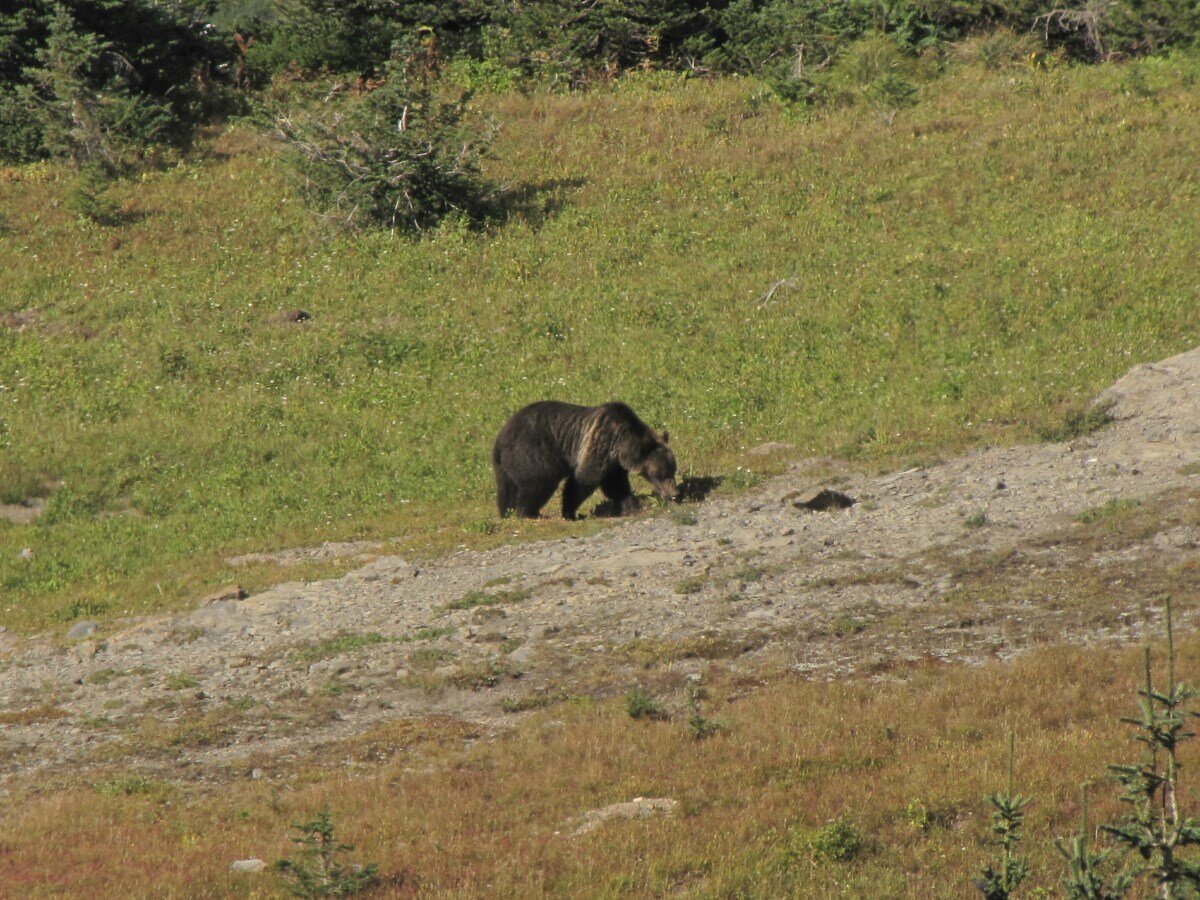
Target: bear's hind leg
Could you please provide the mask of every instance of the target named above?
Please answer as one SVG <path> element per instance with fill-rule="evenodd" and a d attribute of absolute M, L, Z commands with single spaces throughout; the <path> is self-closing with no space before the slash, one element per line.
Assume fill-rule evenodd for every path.
<path fill-rule="evenodd" d="M 517 502 L 518 515 L 529 518 L 538 518 L 541 509 L 550 498 L 557 486 L 557 481 L 548 480 L 531 481 L 518 487 Z"/>
<path fill-rule="evenodd" d="M 633 492 L 627 472 L 623 469 L 618 469 L 607 475 L 601 484 L 601 490 L 607 498 L 614 502 L 619 514 L 624 515 L 630 514 L 638 511 L 640 504 Z"/>
<path fill-rule="evenodd" d="M 497 491 L 497 504 L 500 516 L 504 517 L 518 505 L 518 485 L 501 470 L 497 468 L 495 472 Z"/>
<path fill-rule="evenodd" d="M 573 477 L 568 477 L 563 487 L 562 496 L 562 514 L 564 519 L 573 520 L 577 519 L 577 510 L 588 498 L 594 492 L 595 487 L 581 484 Z"/>

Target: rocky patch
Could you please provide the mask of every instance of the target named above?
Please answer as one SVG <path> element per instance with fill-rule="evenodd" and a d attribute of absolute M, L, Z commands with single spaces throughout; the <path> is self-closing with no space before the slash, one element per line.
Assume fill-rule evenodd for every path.
<path fill-rule="evenodd" d="M 339 579 L 281 584 L 247 598 L 236 583 L 184 614 L 105 624 L 77 622 L 70 633 L 26 639 L 0 634 L 0 794 L 12 780 L 105 765 L 189 778 L 271 777 L 272 767 L 316 748 L 335 746 L 385 723 L 432 719 L 488 723 L 489 728 L 576 694 L 617 695 L 650 673 L 679 684 L 720 667 L 746 678 L 782 668 L 817 678 L 905 678 L 906 667 L 931 659 L 971 664 L 1009 656 L 1042 641 L 1136 640 L 1150 624 L 1160 591 L 1200 588 L 1193 554 L 1200 538 L 1200 350 L 1133 370 L 1102 396 L 1114 422 L 1064 443 L 981 449 L 942 464 L 877 475 L 826 460 L 803 462 L 751 492 L 715 495 L 610 528 L 593 536 L 462 552 L 416 567 L 371 542 L 330 545 L 229 559 L 230 567 L 366 556 L 370 561 Z M 824 513 L 796 502 L 830 500 Z"/>

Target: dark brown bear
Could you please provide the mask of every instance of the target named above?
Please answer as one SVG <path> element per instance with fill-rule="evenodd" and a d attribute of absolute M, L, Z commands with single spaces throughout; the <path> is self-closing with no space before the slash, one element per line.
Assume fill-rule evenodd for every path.
<path fill-rule="evenodd" d="M 574 520 L 579 507 L 598 487 L 622 515 L 639 508 L 628 478 L 630 473 L 642 474 L 662 497 L 676 500 L 679 491 L 675 483 L 676 462 L 665 431 L 661 438 L 625 404 L 614 402 L 592 408 L 554 401 L 541 401 L 525 407 L 513 415 L 498 434 L 492 452 L 498 495 L 498 509 L 502 516 L 515 509 L 520 516 L 535 518 L 563 480 L 562 513 L 565 519 Z"/>

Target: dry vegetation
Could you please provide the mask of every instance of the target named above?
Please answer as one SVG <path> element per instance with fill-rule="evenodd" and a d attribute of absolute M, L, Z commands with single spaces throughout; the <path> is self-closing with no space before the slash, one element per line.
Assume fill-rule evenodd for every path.
<path fill-rule="evenodd" d="M 687 893 L 698 896 L 967 896 L 969 879 L 989 854 L 984 795 L 1003 786 L 1006 730 L 1018 734 L 1017 789 L 1034 797 L 1027 833 L 1035 886 L 1054 888 L 1061 871 L 1049 837 L 1071 833 L 1078 817 L 1078 786 L 1089 782 L 1096 817 L 1116 816 L 1113 789 L 1102 779 L 1106 763 L 1134 758 L 1137 750 L 1115 717 L 1133 712 L 1139 654 L 1115 649 L 1050 648 L 1017 660 L 969 671 L 929 662 L 852 683 L 809 682 L 787 675 L 747 681 L 713 664 L 701 709 L 725 725 L 717 735 L 697 741 L 679 715 L 669 721 L 630 718 L 620 701 L 570 702 L 531 714 L 514 733 L 496 734 L 452 720 L 397 721 L 303 761 L 261 761 L 270 777 L 209 786 L 119 774 L 44 787 L 14 800 L 0 856 L 0 879 L 31 896 L 225 896 L 253 889 L 257 896 L 283 896 L 264 876 L 236 876 L 225 871 L 232 860 L 255 856 L 270 860 L 289 854 L 288 827 L 319 809 L 330 809 L 342 838 L 358 845 L 354 858 L 380 862 L 387 881 L 380 896 L 600 896 Z M 642 796 L 677 798 L 682 806 L 677 818 L 611 824 L 582 837 L 570 836 L 576 819 L 585 810 Z M 811 847 L 815 835 L 833 819 L 848 823 L 865 839 L 861 852 L 844 862 L 825 858 Z M 1200 642 L 1190 636 L 1182 645 L 1182 671 L 1194 672 L 1200 663 Z"/>

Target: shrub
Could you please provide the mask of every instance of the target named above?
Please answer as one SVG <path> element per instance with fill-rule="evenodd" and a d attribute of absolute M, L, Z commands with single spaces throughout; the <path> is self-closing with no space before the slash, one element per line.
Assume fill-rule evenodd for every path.
<path fill-rule="evenodd" d="M 378 881 L 378 866 L 374 864 L 363 866 L 342 864 L 334 859 L 337 854 L 353 849 L 353 845 L 343 844 L 336 840 L 331 815 L 323 811 L 313 820 L 292 826 L 300 835 L 291 839 L 300 846 L 298 859 L 287 858 L 278 860 L 274 865 L 292 895 L 303 897 L 347 896 L 360 893 L 376 885 Z"/>
<path fill-rule="evenodd" d="M 400 65 L 391 66 L 385 84 L 362 99 L 348 99 L 337 105 L 331 100 L 316 114 L 295 114 L 281 110 L 274 115 L 278 133 L 289 145 L 288 159 L 301 178 L 302 194 L 326 219 L 354 229 L 373 225 L 416 234 L 426 231 L 453 215 L 475 223 L 485 218 L 490 206 L 494 190 L 481 174 L 480 164 L 488 139 L 464 123 L 470 93 L 453 96 L 434 79 L 407 77 Z"/>
<path fill-rule="evenodd" d="M 635 686 L 629 690 L 626 696 L 626 708 L 630 717 L 635 719 L 644 718 L 659 720 L 667 718 L 667 714 L 662 706 L 650 693 L 640 686 Z"/>
<path fill-rule="evenodd" d="M 687 723 L 693 737 L 697 740 L 702 740 L 723 731 L 725 726 L 718 720 L 709 718 L 701 714 L 701 701 L 707 695 L 704 689 L 695 685 L 689 685 L 686 691 L 686 695 L 690 713 Z"/>
<path fill-rule="evenodd" d="M 849 822 L 839 819 L 828 824 L 815 832 L 809 840 L 809 848 L 815 857 L 836 862 L 845 862 L 855 859 L 864 848 L 865 842 L 861 833 Z"/>
<path fill-rule="evenodd" d="M 478 54 L 483 27 L 501 10 L 486 0 L 451 0 L 447 2 L 396 2 L 392 0 L 274 0 L 268 11 L 258 11 L 249 0 L 239 20 L 262 36 L 248 55 L 252 64 L 273 73 L 295 65 L 303 70 L 375 75 L 385 69 L 397 46 L 414 40 L 424 44 L 427 52 L 439 57 L 461 53 Z"/>
<path fill-rule="evenodd" d="M 1135 881 L 1133 874 L 1128 872 L 1109 873 L 1110 859 L 1116 851 L 1110 850 L 1094 851 L 1089 846 L 1089 834 L 1091 830 L 1088 820 L 1085 790 L 1081 790 L 1080 819 L 1080 829 L 1068 845 L 1056 840 L 1057 848 L 1068 865 L 1068 871 L 1063 880 L 1066 896 L 1072 900 L 1117 900 L 1125 896 Z"/>
<path fill-rule="evenodd" d="M 1052 442 L 1065 442 L 1094 432 L 1116 421 L 1111 413 L 1112 404 L 1102 404 L 1068 409 L 1060 423 L 1040 429 L 1038 434 L 1042 439 Z"/>
<path fill-rule="evenodd" d="M 594 75 L 611 75 L 620 70 L 642 66 L 693 65 L 715 42 L 717 23 L 710 10 L 686 0 L 619 0 L 615 2 L 581 4 L 574 0 L 550 0 L 539 3 L 513 4 L 511 8 L 498 12 L 492 28 L 486 33 L 488 52 L 506 62 L 520 66 L 529 72 L 575 84 Z"/>
<path fill-rule="evenodd" d="M 1033 54 L 1041 48 L 1041 42 L 1028 33 L 1018 33 L 1008 28 L 999 28 L 983 34 L 973 35 L 955 45 L 952 49 L 953 56 L 960 61 L 970 64 L 979 64 L 990 70 L 998 70 L 1021 65 L 1028 65 Z"/>
<path fill-rule="evenodd" d="M 1029 869 L 1027 861 L 1016 853 L 1017 844 L 1021 841 L 1025 815 L 1024 810 L 1031 800 L 1014 792 L 1015 739 L 1011 731 L 1009 737 L 1007 782 L 1005 791 L 993 794 L 988 799 L 994 808 L 991 827 L 1001 849 L 999 859 L 993 864 L 988 864 L 973 883 L 987 900 L 1008 900 L 1020 884 L 1028 877 Z"/>
<path fill-rule="evenodd" d="M 0 105 L 0 159 L 23 161 L 49 155 L 69 158 L 77 163 L 94 162 L 115 170 L 141 160 L 148 145 L 187 146 L 198 123 L 212 111 L 215 93 L 209 74 L 225 53 L 199 19 L 193 18 L 182 4 L 160 4 L 142 0 L 68 0 L 62 3 L 34 0 L 17 14 L 0 18 Z"/>
<path fill-rule="evenodd" d="M 1121 787 L 1120 800 L 1127 805 L 1128 813 L 1121 822 L 1100 826 L 1119 845 L 1140 855 L 1144 864 L 1137 874 L 1149 875 L 1161 897 L 1191 896 L 1200 886 L 1200 861 L 1194 853 L 1184 855 L 1184 849 L 1200 847 L 1200 820 L 1185 815 L 1181 804 L 1178 746 L 1196 735 L 1186 726 L 1198 714 L 1189 707 L 1198 693 L 1176 678 L 1171 601 L 1166 597 L 1167 664 L 1166 685 L 1154 686 L 1149 646 L 1144 649 L 1144 687 L 1139 690 L 1139 715 L 1121 718 L 1137 730 L 1136 739 L 1144 748 L 1138 763 L 1109 765 L 1109 769 Z"/>
<path fill-rule="evenodd" d="M 968 516 L 964 521 L 965 526 L 970 529 L 977 529 L 987 526 L 990 522 L 985 511 L 979 510 Z"/>
<path fill-rule="evenodd" d="M 167 108 L 131 90 L 138 75 L 130 62 L 112 49 L 112 44 L 78 28 L 76 21 L 60 6 L 49 24 L 47 44 L 38 56 L 41 67 L 25 70 L 34 82 L 17 91 L 40 130 L 42 147 L 48 154 L 70 158 L 78 166 L 90 166 L 99 171 L 115 172 L 128 165 L 142 143 L 153 143 L 163 135 L 171 117 Z"/>
<path fill-rule="evenodd" d="M 89 164 L 80 169 L 68 198 L 68 206 L 84 219 L 99 225 L 109 226 L 119 224 L 122 219 L 122 211 L 119 204 L 108 193 L 114 182 L 101 165 Z"/>

